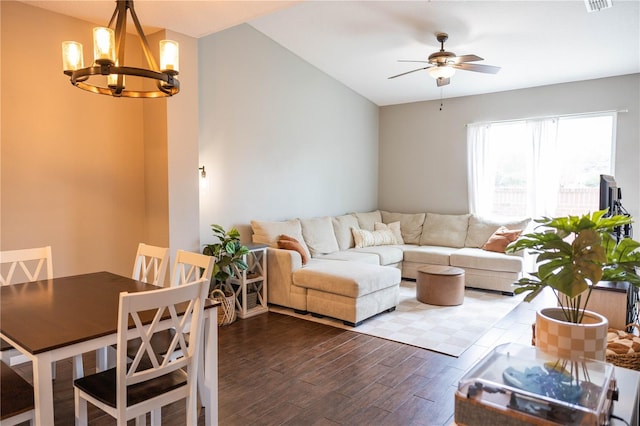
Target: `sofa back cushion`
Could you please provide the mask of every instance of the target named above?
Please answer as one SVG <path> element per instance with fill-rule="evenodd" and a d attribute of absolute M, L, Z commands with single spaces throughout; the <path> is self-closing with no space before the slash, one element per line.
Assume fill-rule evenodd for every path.
<path fill-rule="evenodd" d="M 357 218 L 353 215 L 342 215 L 331 218 L 335 236 L 338 244 L 340 252 L 354 247 L 355 245 L 351 228 L 360 229 Z"/>
<path fill-rule="evenodd" d="M 375 211 L 363 213 L 352 213 L 357 219 L 360 229 L 362 229 L 370 231 L 374 231 L 374 226 L 375 222 L 383 222 L 380 210 L 375 210 Z"/>
<path fill-rule="evenodd" d="M 310 258 L 310 252 L 303 238 L 301 226 L 299 219 L 293 219 L 288 221 L 279 221 L 275 222 L 263 221 L 258 221 L 252 220 L 251 225 L 253 233 L 253 242 L 259 244 L 267 244 L 272 247 L 277 248 L 277 241 L 282 234 L 296 239 L 302 246 L 307 254 Z"/>
<path fill-rule="evenodd" d="M 520 230 L 525 231 L 530 222 L 530 218 L 514 219 L 506 219 L 502 220 L 498 219 L 490 219 L 475 215 L 470 215 L 469 224 L 467 235 L 465 242 L 465 247 L 481 248 L 489 239 L 496 230 L 502 226 L 504 226 L 511 230 Z"/>
<path fill-rule="evenodd" d="M 312 257 L 316 257 L 320 255 L 331 253 L 339 251 L 339 247 L 335 236 L 332 221 L 330 217 L 324 217 L 307 219 L 300 219 L 302 234 Z"/>
<path fill-rule="evenodd" d="M 425 245 L 451 247 L 462 248 L 465 243 L 469 221 L 470 214 L 454 215 L 427 213 L 420 241 L 420 245 Z"/>
<path fill-rule="evenodd" d="M 382 218 L 382 222 L 387 223 L 400 222 L 401 233 L 403 242 L 406 244 L 420 244 L 420 240 L 422 233 L 426 215 L 423 213 L 410 214 L 402 213 L 394 213 L 385 211 L 381 211 Z"/>

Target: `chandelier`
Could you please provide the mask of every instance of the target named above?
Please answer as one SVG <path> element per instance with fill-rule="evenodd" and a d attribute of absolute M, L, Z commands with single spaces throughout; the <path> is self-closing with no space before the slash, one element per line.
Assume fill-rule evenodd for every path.
<path fill-rule="evenodd" d="M 177 42 L 170 40 L 163 40 L 159 41 L 160 49 L 160 69 L 152 55 L 146 38 L 133 6 L 133 0 L 116 0 L 116 7 L 107 27 L 97 27 L 93 29 L 93 40 L 94 60 L 92 66 L 84 67 L 82 44 L 74 41 L 62 41 L 63 72 L 70 77 L 70 83 L 79 88 L 95 93 L 117 97 L 152 98 L 173 96 L 179 92 L 180 84 L 177 78 L 179 65 L 179 48 Z M 129 11 L 137 32 L 149 69 L 124 66 L 127 17 L 127 11 Z M 134 76 L 155 80 L 157 90 L 126 90 L 125 85 L 125 76 Z M 115 30 L 111 28 L 115 21 Z"/>

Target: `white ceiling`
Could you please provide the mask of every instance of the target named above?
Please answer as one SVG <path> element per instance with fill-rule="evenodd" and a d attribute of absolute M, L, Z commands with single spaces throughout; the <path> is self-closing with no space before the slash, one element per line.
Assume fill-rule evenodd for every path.
<path fill-rule="evenodd" d="M 613 0 L 613 8 L 588 14 L 583 0 L 559 1 L 332 1 L 198 1 L 178 0 L 168 1 L 136 0 L 135 9 L 146 30 L 165 28 L 194 37 L 201 37 L 241 23 L 246 22 L 294 53 L 378 105 L 385 105 L 477 94 L 635 73 L 640 73 L 640 0 Z M 397 59 L 424 60 L 440 47 L 434 36 L 438 31 L 450 34 L 444 49 L 459 54 L 475 54 L 484 58 L 481 63 L 503 67 L 496 76 L 459 70 L 452 78 L 450 85 L 439 88 L 425 70 L 390 80 L 389 76 L 420 67 L 420 64 L 400 63 Z M 105 25 L 114 9 L 114 1 L 24 1 L 30 4 Z"/>

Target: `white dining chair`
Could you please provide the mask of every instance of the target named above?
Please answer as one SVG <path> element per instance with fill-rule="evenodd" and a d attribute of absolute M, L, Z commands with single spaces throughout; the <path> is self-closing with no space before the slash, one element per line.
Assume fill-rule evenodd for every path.
<path fill-rule="evenodd" d="M 169 263 L 169 248 L 154 246 L 143 243 L 139 243 L 135 257 L 132 275 L 132 279 L 161 287 L 164 286 L 167 268 Z M 112 355 L 114 351 L 113 348 L 105 347 L 96 350 L 96 361 L 97 371 L 115 366 Z"/>
<path fill-rule="evenodd" d="M 212 272 L 215 258 L 207 255 L 181 250 L 177 250 L 173 268 L 171 284 L 173 286 L 179 286 L 186 282 L 204 277 L 210 282 Z"/>
<path fill-rule="evenodd" d="M 197 425 L 197 372 L 202 340 L 204 302 L 208 289 L 208 280 L 204 277 L 179 286 L 138 293 L 121 293 L 119 302 L 116 368 L 74 380 L 75 415 L 76 425 L 87 425 L 87 401 L 117 420 L 117 425 L 126 425 L 129 419 L 136 419 L 136 424 L 146 424 L 146 413 L 151 411 L 153 424 L 160 424 L 160 407 L 186 398 L 186 425 Z M 176 331 L 162 354 L 157 356 L 150 343 L 154 334 L 171 328 Z M 127 341 L 138 338 L 142 343 L 132 360 L 127 355 Z M 180 304 L 188 304 L 185 313 L 179 316 Z M 160 321 L 162 315 L 170 315 L 170 320 Z M 179 348 L 181 352 L 180 356 L 172 356 Z M 195 338 L 185 339 L 186 333 Z M 142 362 L 146 358 L 150 362 Z"/>
<path fill-rule="evenodd" d="M 169 249 L 140 243 L 136 255 L 133 271 L 132 278 L 136 280 L 159 286 L 163 288 L 167 269 L 169 262 Z"/>
<path fill-rule="evenodd" d="M 4 251 L 0 251 L 0 285 L 10 285 L 19 282 L 32 282 L 41 279 L 53 279 L 53 273 L 51 246 L 44 247 Z"/>
<path fill-rule="evenodd" d="M 208 287 L 209 285 L 214 262 L 214 258 L 210 256 L 188 251 L 178 250 L 176 254 L 176 259 L 174 263 L 174 271 L 171 284 L 172 287 L 177 287 L 191 281 L 201 279 L 205 279 Z M 160 355 L 162 351 L 162 348 L 166 346 L 166 342 L 172 338 L 173 330 L 169 329 L 155 334 L 151 343 L 152 348 Z M 129 341 L 128 353 L 132 358 L 137 351 L 141 342 L 135 339 Z"/>
<path fill-rule="evenodd" d="M 31 282 L 43 279 L 53 279 L 52 252 L 51 246 L 35 248 L 0 251 L 0 285 L 10 285 L 22 282 Z M 31 361 L 27 357 L 20 352 L 5 341 L 3 339 L 0 343 L 0 359 L 7 365 L 12 366 Z M 81 366 L 81 356 L 74 357 L 74 370 L 79 361 Z M 56 376 L 55 362 L 51 367 L 54 380 Z"/>

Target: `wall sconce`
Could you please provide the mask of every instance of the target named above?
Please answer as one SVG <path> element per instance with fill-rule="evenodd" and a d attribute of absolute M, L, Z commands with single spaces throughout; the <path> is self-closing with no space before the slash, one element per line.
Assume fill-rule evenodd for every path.
<path fill-rule="evenodd" d="M 205 168 L 205 166 L 202 166 L 197 169 L 200 171 L 200 188 L 206 190 L 208 189 L 209 185 L 209 179 L 207 178 L 207 174 Z"/>

